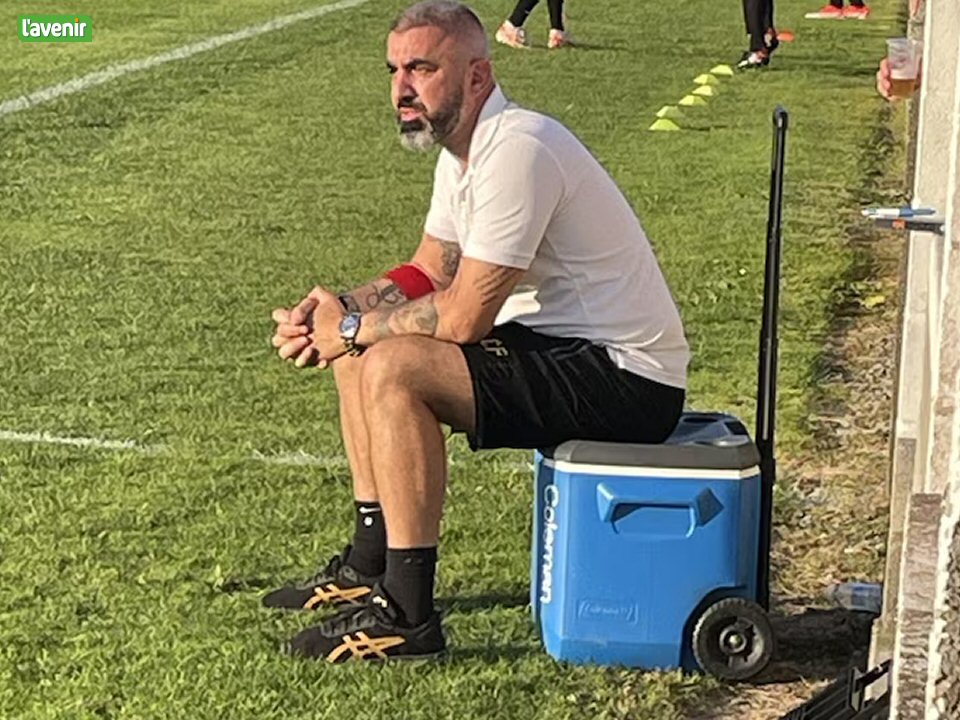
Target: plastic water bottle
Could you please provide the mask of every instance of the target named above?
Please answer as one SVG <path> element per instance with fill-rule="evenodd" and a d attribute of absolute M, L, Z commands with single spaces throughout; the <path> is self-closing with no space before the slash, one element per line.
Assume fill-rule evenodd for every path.
<path fill-rule="evenodd" d="M 826 598 L 839 606 L 853 611 L 866 612 L 879 615 L 881 611 L 882 599 L 882 585 L 877 583 L 848 582 L 830 585 L 825 592 Z"/>

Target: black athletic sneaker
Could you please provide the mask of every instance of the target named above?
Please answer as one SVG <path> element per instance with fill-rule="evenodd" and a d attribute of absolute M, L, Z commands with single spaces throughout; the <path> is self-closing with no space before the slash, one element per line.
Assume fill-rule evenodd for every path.
<path fill-rule="evenodd" d="M 311 578 L 297 585 L 286 586 L 270 592 L 261 599 L 264 607 L 296 610 L 307 609 L 315 609 L 322 606 L 363 606 L 374 584 L 382 579 L 382 576 L 364 576 L 346 562 L 352 546 L 347 545 L 339 557 L 335 556 L 331 558 L 327 565 Z"/>
<path fill-rule="evenodd" d="M 435 658 L 444 654 L 446 649 L 439 613 L 435 612 L 421 625 L 411 628 L 403 626 L 399 609 L 379 585 L 375 585 L 363 607 L 348 609 L 318 626 L 306 629 L 295 636 L 289 643 L 288 652 L 297 657 L 324 659 L 334 664 L 351 660 L 381 661 L 402 659 L 409 660 Z"/>
<path fill-rule="evenodd" d="M 770 54 L 765 50 L 747 51 L 743 53 L 740 60 L 737 64 L 737 68 L 743 70 L 765 67 L 770 63 Z"/>

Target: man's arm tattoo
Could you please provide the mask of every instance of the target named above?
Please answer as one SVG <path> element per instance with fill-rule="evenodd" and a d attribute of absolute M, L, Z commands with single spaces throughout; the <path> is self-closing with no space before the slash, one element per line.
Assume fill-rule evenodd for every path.
<path fill-rule="evenodd" d="M 383 287 L 378 287 L 374 285 L 366 297 L 366 309 L 371 311 L 382 304 L 391 305 L 398 305 L 404 302 L 406 298 L 394 282 L 390 282 L 389 284 Z"/>
<path fill-rule="evenodd" d="M 454 242 L 441 241 L 442 251 L 442 269 L 447 278 L 452 279 L 456 274 L 459 264 L 461 256 L 461 250 L 459 245 Z"/>
<path fill-rule="evenodd" d="M 435 336 L 438 324 L 438 316 L 433 293 L 390 309 L 383 308 L 379 311 L 375 326 L 377 341 L 398 335 L 413 334 Z"/>
<path fill-rule="evenodd" d="M 407 298 L 394 282 L 384 278 L 346 292 L 340 293 L 338 297 L 347 312 L 366 312 L 382 306 L 395 306 L 406 302 Z"/>
<path fill-rule="evenodd" d="M 511 282 L 517 271 L 515 269 L 507 267 L 498 267 L 479 278 L 477 287 L 480 292 L 482 306 L 486 306 L 496 301 L 502 289 Z"/>

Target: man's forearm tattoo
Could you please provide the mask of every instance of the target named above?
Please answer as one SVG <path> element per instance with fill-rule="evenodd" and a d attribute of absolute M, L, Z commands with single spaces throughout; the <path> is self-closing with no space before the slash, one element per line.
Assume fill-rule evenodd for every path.
<path fill-rule="evenodd" d="M 339 294 L 338 298 L 346 311 L 361 313 L 369 311 L 381 306 L 395 306 L 406 302 L 407 298 L 394 282 L 384 279 L 380 279 L 364 286 Z"/>
<path fill-rule="evenodd" d="M 391 309 L 381 309 L 375 322 L 376 337 L 377 341 L 398 335 L 413 334 L 435 336 L 438 325 L 438 316 L 433 293 Z"/>
<path fill-rule="evenodd" d="M 441 242 L 442 248 L 442 270 L 447 277 L 452 279 L 456 274 L 459 264 L 461 256 L 461 250 L 459 245 L 454 242 Z"/>
<path fill-rule="evenodd" d="M 366 310 L 373 310 L 382 304 L 389 305 L 399 305 L 405 301 L 406 297 L 394 282 L 390 282 L 388 285 L 381 287 L 374 285 L 369 293 L 365 296 Z"/>
<path fill-rule="evenodd" d="M 496 301 L 498 298 L 502 289 L 511 282 L 517 271 L 515 269 L 507 267 L 498 267 L 479 279 L 477 287 L 480 292 L 481 305 L 486 306 Z"/>

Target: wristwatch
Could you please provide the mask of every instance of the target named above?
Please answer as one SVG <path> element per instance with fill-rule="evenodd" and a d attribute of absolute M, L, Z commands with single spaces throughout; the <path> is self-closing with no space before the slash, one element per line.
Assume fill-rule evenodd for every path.
<path fill-rule="evenodd" d="M 347 354 L 355 357 L 360 355 L 366 349 L 355 341 L 360 329 L 362 314 L 355 312 L 351 312 L 344 315 L 339 324 L 339 333 L 346 349 Z"/>

